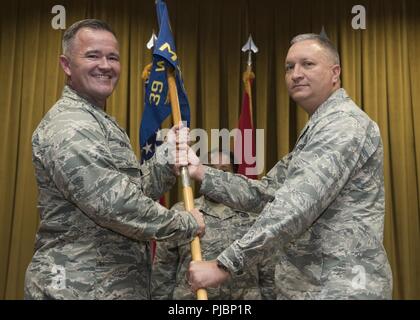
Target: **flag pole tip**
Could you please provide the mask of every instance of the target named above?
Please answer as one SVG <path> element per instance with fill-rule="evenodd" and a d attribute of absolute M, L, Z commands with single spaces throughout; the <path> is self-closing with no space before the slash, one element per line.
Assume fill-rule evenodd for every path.
<path fill-rule="evenodd" d="M 255 44 L 252 38 L 252 35 L 250 34 L 248 39 L 244 46 L 242 48 L 242 52 L 253 51 L 251 52 L 256 53 L 258 52 L 258 48 Z"/>

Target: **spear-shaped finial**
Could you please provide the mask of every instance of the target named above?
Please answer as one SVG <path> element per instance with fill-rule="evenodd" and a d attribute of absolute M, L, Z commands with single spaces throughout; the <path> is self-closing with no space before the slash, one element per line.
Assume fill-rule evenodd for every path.
<path fill-rule="evenodd" d="M 325 39 L 328 40 L 329 40 L 329 39 L 326 33 L 324 26 L 322 26 L 322 29 L 319 35 L 320 35 L 320 37 Z"/>
<path fill-rule="evenodd" d="M 253 41 L 251 33 L 246 43 L 242 48 L 243 53 L 248 51 L 248 61 L 247 63 L 249 67 L 252 65 L 252 53 L 257 53 L 258 51 L 258 49 Z"/>
<path fill-rule="evenodd" d="M 152 35 L 148 42 L 147 41 L 147 45 L 146 45 L 149 50 L 154 47 L 157 39 L 157 37 L 153 29 Z"/>
<path fill-rule="evenodd" d="M 149 64 L 145 66 L 142 72 L 142 76 L 143 81 L 147 82 L 149 78 L 152 67 L 152 63 L 149 63 Z M 157 39 L 155 32 L 153 30 L 151 38 L 149 40 L 146 45 L 147 49 L 152 50 L 153 50 L 154 47 Z"/>

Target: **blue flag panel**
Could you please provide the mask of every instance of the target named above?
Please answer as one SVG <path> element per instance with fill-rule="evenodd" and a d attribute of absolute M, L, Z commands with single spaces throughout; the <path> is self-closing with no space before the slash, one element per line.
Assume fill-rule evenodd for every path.
<path fill-rule="evenodd" d="M 190 110 L 188 100 L 183 83 L 177 57 L 175 45 L 170 25 L 168 13 L 165 1 L 157 0 L 156 5 L 159 27 L 159 34 L 154 46 L 153 57 L 153 62 L 151 72 L 146 84 L 144 103 L 144 109 L 140 129 L 140 145 L 143 161 L 152 157 L 155 151 L 156 146 L 163 142 L 157 141 L 156 136 L 160 128 L 162 123 L 171 113 L 171 107 L 169 99 L 169 91 L 167 77 L 167 68 L 171 68 L 175 69 L 176 82 L 182 120 L 187 122 L 188 127 L 190 123 Z"/>

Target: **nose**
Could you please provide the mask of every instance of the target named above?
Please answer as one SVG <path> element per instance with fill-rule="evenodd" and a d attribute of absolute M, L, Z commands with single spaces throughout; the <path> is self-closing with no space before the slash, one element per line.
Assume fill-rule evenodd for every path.
<path fill-rule="evenodd" d="M 98 67 L 101 69 L 106 70 L 110 70 L 111 68 L 111 66 L 107 58 L 107 57 L 103 56 L 105 57 L 102 57 L 99 61 Z"/>
<path fill-rule="evenodd" d="M 291 73 L 291 77 L 294 82 L 297 82 L 303 78 L 303 76 L 301 68 L 299 64 L 295 64 L 293 69 Z"/>

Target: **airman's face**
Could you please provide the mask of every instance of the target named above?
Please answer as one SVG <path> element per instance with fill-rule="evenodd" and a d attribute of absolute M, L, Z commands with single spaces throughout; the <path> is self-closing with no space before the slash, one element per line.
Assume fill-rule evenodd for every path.
<path fill-rule="evenodd" d="M 306 40 L 295 43 L 291 46 L 286 57 L 286 83 L 289 94 L 292 99 L 301 106 L 311 115 L 337 88 L 337 84 L 339 80 L 340 70 L 339 65 L 334 65 L 332 57 L 327 53 L 329 52 L 317 42 L 313 40 Z"/>
<path fill-rule="evenodd" d="M 106 100 L 112 93 L 118 81 L 120 74 L 120 67 L 118 43 L 114 35 L 106 30 L 95 30 L 87 28 L 82 28 L 77 32 L 70 49 L 67 55 L 61 55 L 60 60 L 61 64 L 66 74 L 69 78 L 68 84 L 79 94 L 90 102 L 97 106 L 104 107 Z"/>

